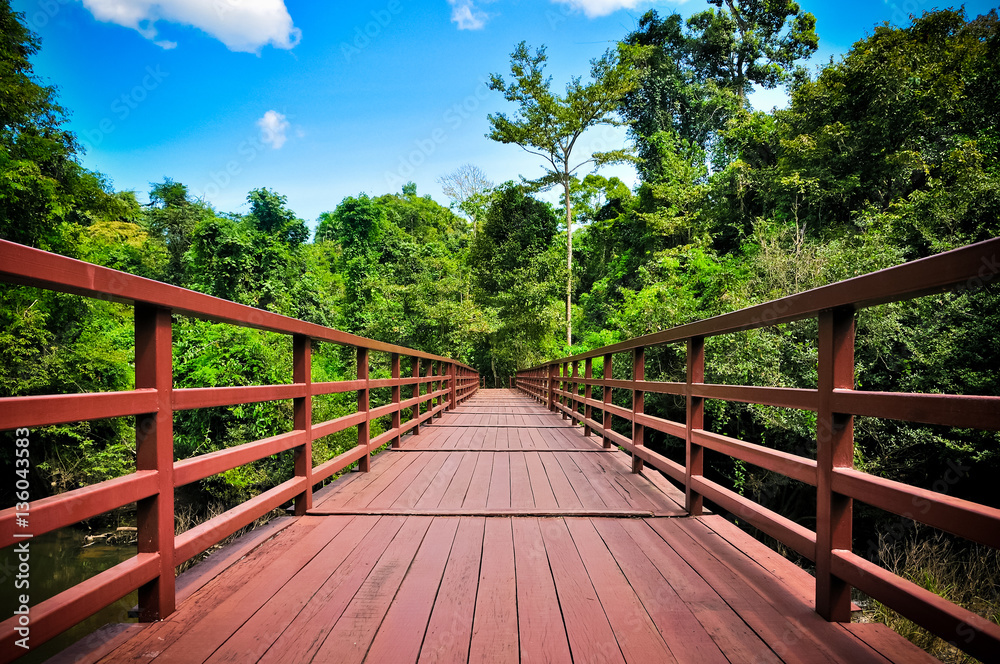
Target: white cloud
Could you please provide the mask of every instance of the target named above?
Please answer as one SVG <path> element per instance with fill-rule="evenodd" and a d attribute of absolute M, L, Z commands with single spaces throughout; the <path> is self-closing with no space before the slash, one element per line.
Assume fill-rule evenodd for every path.
<path fill-rule="evenodd" d="M 245 52 L 257 52 L 264 46 L 269 44 L 281 49 L 292 49 L 301 39 L 301 31 L 295 27 L 283 0 L 83 0 L 84 6 L 99 20 L 134 29 L 148 39 L 155 40 L 157 35 L 156 22 L 163 21 L 196 27 L 222 42 L 232 51 Z M 167 49 L 177 46 L 174 42 L 163 40 L 154 42 Z"/>
<path fill-rule="evenodd" d="M 649 0 L 551 0 L 554 2 L 569 5 L 570 8 L 583 11 L 588 18 L 592 18 L 605 16 L 622 9 L 632 9 L 641 4 L 654 4 Z M 681 4 L 686 0 L 675 0 L 674 4 Z"/>
<path fill-rule="evenodd" d="M 268 110 L 256 123 L 261 131 L 261 140 L 276 150 L 281 148 L 287 140 L 286 133 L 290 125 L 286 118 L 286 116 L 273 110 Z"/>
<path fill-rule="evenodd" d="M 489 16 L 484 12 L 475 7 L 473 0 L 447 0 L 452 7 L 452 13 L 451 20 L 456 23 L 459 30 L 478 30 L 484 27 Z"/>

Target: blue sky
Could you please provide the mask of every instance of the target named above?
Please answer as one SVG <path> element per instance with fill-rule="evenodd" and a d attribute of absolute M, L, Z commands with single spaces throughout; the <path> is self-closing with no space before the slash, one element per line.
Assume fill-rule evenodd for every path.
<path fill-rule="evenodd" d="M 522 39 L 532 46 L 546 45 L 553 82 L 560 89 L 571 75 L 587 74 L 590 61 L 634 29 L 640 16 L 649 8 L 689 15 L 708 7 L 704 0 L 645 2 L 638 0 L 384 0 L 349 3 L 300 0 L 12 0 L 43 42 L 34 67 L 43 80 L 58 87 L 60 102 L 72 112 L 69 125 L 87 149 L 83 164 L 108 176 L 117 190 L 134 189 L 144 202 L 150 184 L 170 176 L 223 211 L 246 212 L 246 193 L 264 185 L 288 197 L 290 207 L 313 226 L 319 213 L 333 209 L 346 195 L 396 193 L 407 180 L 447 205 L 436 179 L 467 163 L 478 165 L 495 182 L 540 175 L 540 162 L 514 146 L 498 145 L 485 138 L 488 112 L 514 109 L 484 84 L 490 72 L 508 73 L 510 51 Z M 881 22 L 905 23 L 907 14 L 951 5 L 923 0 L 846 0 L 831 2 L 801 1 L 803 7 L 817 16 L 820 49 L 813 64 L 840 56 Z M 622 145 L 623 130 L 597 127 L 579 149 L 608 149 Z M 753 98 L 756 106 L 766 108 L 785 103 L 781 91 L 765 91 Z M 993 2 L 966 2 L 970 17 L 990 10 Z M 634 173 L 626 166 L 604 170 L 632 182 Z"/>

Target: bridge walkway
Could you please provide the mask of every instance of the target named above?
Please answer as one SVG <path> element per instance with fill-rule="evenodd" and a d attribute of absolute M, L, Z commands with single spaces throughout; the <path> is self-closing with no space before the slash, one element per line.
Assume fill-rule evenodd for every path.
<path fill-rule="evenodd" d="M 467 401 L 372 460 L 371 473 L 350 472 L 316 494 L 308 515 L 283 520 L 234 554 L 215 555 L 180 579 L 178 610 L 160 622 L 132 626 L 75 661 L 183 663 L 202 662 L 637 662 L 904 662 L 936 661 L 881 624 L 829 623 L 813 610 L 813 577 L 719 516 L 686 517 L 683 494 L 653 468 L 632 475 L 630 458 L 618 449 L 604 450 L 600 441 L 519 392 L 483 389 Z"/>

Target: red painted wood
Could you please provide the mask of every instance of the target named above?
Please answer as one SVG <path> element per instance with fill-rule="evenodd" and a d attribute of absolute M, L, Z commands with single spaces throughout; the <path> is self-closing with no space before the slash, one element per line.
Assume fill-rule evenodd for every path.
<path fill-rule="evenodd" d="M 414 558 L 431 524 L 431 519 L 426 517 L 409 517 L 353 597 L 315 655 L 315 661 L 334 661 L 344 664 L 352 664 L 362 662 L 394 597 L 400 589 L 404 576 L 414 563 Z"/>
<path fill-rule="evenodd" d="M 548 559 L 560 563 L 551 566 L 553 577 L 574 662 L 612 663 L 625 661 L 612 628 L 604 611 L 584 565 L 563 519 L 540 520 L 540 527 Z"/>
<path fill-rule="evenodd" d="M 686 521 L 679 521 L 669 532 L 668 544 L 678 552 L 768 644 L 780 658 L 797 660 L 807 657 L 815 661 L 841 662 L 846 661 L 875 661 L 870 649 L 863 647 L 834 624 L 827 622 L 808 605 L 798 600 L 744 553 L 727 547 L 714 547 L 719 537 L 707 535 L 703 529 L 690 529 Z M 661 534 L 667 533 L 661 523 L 654 521 L 650 524 Z"/>
<path fill-rule="evenodd" d="M 42 426 L 95 419 L 136 415 L 153 411 L 157 408 L 158 399 L 155 390 L 141 389 L 120 392 L 10 397 L 0 399 L 0 430 L 13 430 L 17 428 Z"/>
<path fill-rule="evenodd" d="M 288 625 L 263 656 L 257 661 L 291 664 L 310 661 L 323 645 L 326 639 L 376 565 L 380 557 L 388 548 L 405 523 L 405 517 L 364 517 L 375 520 L 369 531 L 338 568 L 317 590 L 308 603 L 297 614 L 287 617 Z"/>
<path fill-rule="evenodd" d="M 155 494 L 158 487 L 158 478 L 155 471 L 147 470 L 134 473 L 123 477 L 31 502 L 30 507 L 31 534 L 36 536 L 90 518 Z M 18 530 L 16 526 L 16 508 L 8 508 L 0 512 L 0 549 L 21 541 L 13 536 Z"/>
<path fill-rule="evenodd" d="M 309 440 L 309 434 L 301 429 L 239 446 L 197 456 L 177 462 L 174 466 L 173 482 L 176 487 L 186 485 L 260 459 L 303 445 Z"/>
<path fill-rule="evenodd" d="M 618 520 L 606 519 L 592 519 L 594 526 L 633 590 L 673 656 L 678 662 L 694 664 L 728 664 L 728 660 L 713 640 L 710 633 L 698 620 L 691 609 L 645 555 L 642 548 L 629 534 Z"/>
<path fill-rule="evenodd" d="M 372 519 L 363 517 L 339 517 L 324 522 L 313 537 L 299 542 L 296 547 L 313 554 L 310 558 L 301 557 L 290 563 L 290 569 L 280 572 L 278 578 L 283 581 L 281 586 L 267 584 L 244 596 L 240 607 L 225 605 L 210 610 L 187 630 L 182 638 L 169 645 L 157 659 L 162 662 L 240 662 L 255 661 L 267 651 L 296 614 L 306 605 L 320 586 L 325 582 L 372 527 Z M 272 560 L 272 565 L 280 565 L 282 560 Z"/>
<path fill-rule="evenodd" d="M 525 457 L 523 452 L 504 453 L 509 459 L 510 467 L 511 509 L 531 509 L 535 507 L 535 503 Z"/>
<path fill-rule="evenodd" d="M 137 548 L 139 554 L 158 554 L 160 570 L 156 579 L 138 588 L 139 616 L 142 623 L 158 620 L 172 613 L 175 607 L 175 562 L 176 541 L 174 536 L 173 415 L 171 409 L 172 375 L 172 323 L 170 310 L 145 304 L 136 304 L 134 312 L 135 365 L 135 386 L 140 389 L 157 389 L 157 406 L 155 411 L 136 417 L 136 471 L 156 471 L 157 489 L 154 495 L 138 500 L 136 504 Z"/>
<path fill-rule="evenodd" d="M 585 567 L 614 633 L 622 654 L 628 662 L 676 662 L 676 659 L 653 623 L 649 615 L 589 519 L 568 519 L 566 523 Z"/>
<path fill-rule="evenodd" d="M 544 510 L 554 510 L 558 505 L 540 456 L 538 452 L 533 451 L 524 453 L 524 458 L 529 479 L 531 491 L 533 498 L 533 507 Z"/>
<path fill-rule="evenodd" d="M 366 660 L 370 662 L 417 662 L 432 610 L 459 525 L 459 519 L 436 519 L 431 524 L 417 554 L 389 608 L 367 653 Z"/>
<path fill-rule="evenodd" d="M 514 552 L 511 519 L 488 519 L 485 525 L 482 559 L 471 642 L 468 657 L 470 662 L 518 662 L 518 623 Z"/>
<path fill-rule="evenodd" d="M 461 519 L 430 618 L 418 662 L 436 664 L 468 663 L 480 576 L 486 518 L 464 518 Z"/>
<path fill-rule="evenodd" d="M 477 456 L 476 464 L 469 487 L 461 507 L 469 509 L 479 509 L 487 507 L 492 472 L 495 454 L 487 452 L 479 452 Z"/>
<path fill-rule="evenodd" d="M 172 391 L 172 408 L 176 411 L 270 401 L 301 398 L 310 393 L 310 386 L 302 383 L 279 385 L 221 387 L 191 388 L 180 389 Z"/>
<path fill-rule="evenodd" d="M 651 522 L 636 520 L 625 520 L 616 522 L 637 545 L 677 596 L 683 599 L 686 606 L 730 662 L 781 662 L 768 646 L 742 619 L 707 581 L 700 575 L 672 548 L 664 542 L 662 535 L 651 528 Z M 669 528 L 663 528 L 668 534 L 672 528 L 672 521 Z"/>
<path fill-rule="evenodd" d="M 490 453 L 493 457 L 492 472 L 489 484 L 489 494 L 486 505 L 488 508 L 495 509 L 509 508 L 511 504 L 510 471 L 509 453 Z"/>
<path fill-rule="evenodd" d="M 560 606 L 548 560 L 537 519 L 513 519 L 511 523 L 513 536 L 517 599 L 517 619 L 519 639 L 520 659 L 524 662 L 572 662 Z"/>
<path fill-rule="evenodd" d="M 441 454 L 444 459 L 426 488 L 413 505 L 416 510 L 427 509 L 434 509 L 438 507 L 446 491 L 452 483 L 458 469 L 464 460 L 465 454 L 460 452 Z M 469 470 L 470 476 L 472 468 L 470 465 Z"/>
<path fill-rule="evenodd" d="M 178 606 L 176 611 L 166 620 L 150 624 L 139 636 L 126 643 L 102 662 L 117 662 L 148 659 L 151 652 L 155 656 L 180 639 L 192 625 L 202 624 L 209 612 L 219 610 L 225 615 L 231 612 L 238 616 L 243 611 L 244 620 L 256 610 L 324 546 L 329 542 L 331 535 L 315 528 L 323 519 L 302 516 L 294 526 L 286 529 L 211 582 L 188 601 Z"/>
<path fill-rule="evenodd" d="M 43 643 L 139 587 L 156 579 L 160 575 L 161 562 L 157 554 L 141 553 L 49 599 L 30 607 L 29 646 Z M 25 651 L 14 643 L 25 635 L 18 635 L 19 617 L 15 615 L 0 623 L 0 662 L 11 662 Z"/>

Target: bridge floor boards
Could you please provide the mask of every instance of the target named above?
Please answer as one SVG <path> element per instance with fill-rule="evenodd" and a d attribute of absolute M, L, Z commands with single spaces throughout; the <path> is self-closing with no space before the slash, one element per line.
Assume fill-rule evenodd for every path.
<path fill-rule="evenodd" d="M 124 662 L 436 662 L 798 662 L 917 662 L 934 660 L 882 625 L 827 623 L 812 610 L 811 576 L 716 515 L 688 518 L 649 516 L 660 512 L 680 515 L 683 497 L 670 483 L 631 474 L 627 456 L 619 452 L 586 453 L 599 444 L 568 424 L 557 439 L 544 429 L 486 430 L 473 434 L 431 425 L 403 443 L 407 447 L 433 442 L 461 447 L 382 452 L 373 460 L 371 473 L 349 473 L 319 493 L 313 511 L 275 533 L 192 594 L 165 620 L 145 626 L 110 652 L 77 661 Z M 482 392 L 468 404 L 523 403 L 526 411 L 533 403 L 506 390 Z"/>

